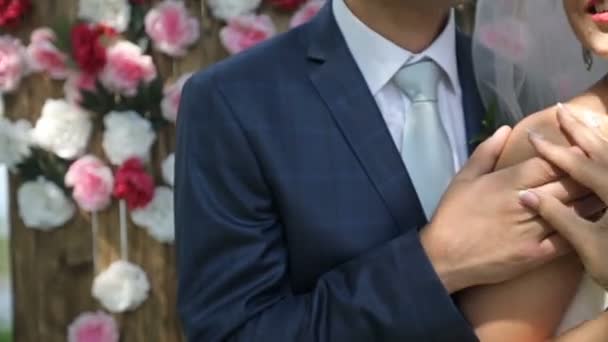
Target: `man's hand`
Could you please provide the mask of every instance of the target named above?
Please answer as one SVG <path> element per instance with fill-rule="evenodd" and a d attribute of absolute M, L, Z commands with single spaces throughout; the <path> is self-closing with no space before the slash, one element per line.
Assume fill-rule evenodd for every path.
<path fill-rule="evenodd" d="M 520 192 L 526 189 L 537 189 L 567 204 L 585 196 L 588 191 L 571 180 L 562 178 L 562 174 L 547 162 L 537 157 L 503 170 L 492 172 L 501 153 L 510 132 L 509 128 L 503 127 L 477 149 L 468 163 L 455 178 L 443 198 L 431 222 L 421 233 L 421 241 L 440 278 L 450 293 L 472 286 L 497 283 L 511 279 L 569 252 L 571 248 L 567 242 L 553 231 L 549 226 L 521 203 Z M 595 201 L 581 201 L 574 204 L 571 209 L 589 213 L 599 211 L 600 204 Z"/>

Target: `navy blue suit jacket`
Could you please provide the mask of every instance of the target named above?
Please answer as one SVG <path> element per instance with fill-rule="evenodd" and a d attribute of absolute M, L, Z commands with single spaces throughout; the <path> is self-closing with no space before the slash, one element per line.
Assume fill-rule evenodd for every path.
<path fill-rule="evenodd" d="M 330 6 L 326 6 L 313 21 L 239 55 L 219 63 L 193 76 L 184 87 L 178 122 L 175 195 L 178 271 L 178 307 L 189 341 L 251 341 L 272 342 L 311 341 L 351 342 L 358 341 L 476 341 L 475 335 L 440 282 L 419 241 L 419 230 L 427 223 L 411 181 L 376 104 L 336 24 Z M 467 132 L 470 139 L 478 133 L 483 112 L 474 81 L 468 37 L 458 33 L 457 46 Z"/>

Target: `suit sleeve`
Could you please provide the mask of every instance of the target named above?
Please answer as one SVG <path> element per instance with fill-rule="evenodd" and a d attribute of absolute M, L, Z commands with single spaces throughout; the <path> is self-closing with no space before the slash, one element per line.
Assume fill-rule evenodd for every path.
<path fill-rule="evenodd" d="M 328 272 L 319 278 L 314 289 L 307 293 L 294 293 L 291 288 L 287 266 L 288 258 L 280 216 L 273 202 L 273 195 L 263 167 L 228 100 L 213 82 L 210 73 L 192 77 L 184 88 L 179 112 L 177 137 L 175 199 L 178 272 L 178 310 L 189 341 L 262 341 L 266 342 L 309 341 L 331 342 L 346 341 L 476 341 L 475 336 L 439 280 L 420 243 L 416 229 Z"/>

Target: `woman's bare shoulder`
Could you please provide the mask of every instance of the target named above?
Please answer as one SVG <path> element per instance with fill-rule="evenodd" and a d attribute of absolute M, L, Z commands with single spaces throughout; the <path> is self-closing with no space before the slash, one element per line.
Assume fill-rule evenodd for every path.
<path fill-rule="evenodd" d="M 514 128 L 496 168 L 499 169 L 524 161 L 536 155 L 536 154 L 529 142 L 528 135 L 530 131 L 541 135 L 546 139 L 559 144 L 566 145 L 570 145 L 567 139 L 561 131 L 556 117 L 557 109 L 556 105 L 532 114 L 528 116 L 518 123 Z M 586 92 L 574 98 L 567 102 L 567 106 L 575 110 L 573 111 L 578 118 L 587 123 L 599 126 L 608 138 L 608 93 L 608 86 L 607 82 L 600 82 Z"/>

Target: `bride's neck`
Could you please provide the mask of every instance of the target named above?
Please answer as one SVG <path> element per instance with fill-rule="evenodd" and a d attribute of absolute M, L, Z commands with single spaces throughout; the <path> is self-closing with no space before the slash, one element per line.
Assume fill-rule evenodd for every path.
<path fill-rule="evenodd" d="M 608 113 L 608 74 L 599 81 L 587 91 L 577 96 L 568 102 L 586 108 L 591 111 L 598 113 L 604 114 Z"/>

